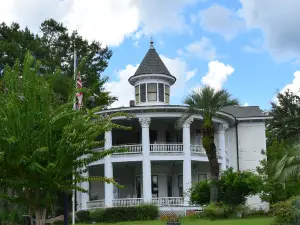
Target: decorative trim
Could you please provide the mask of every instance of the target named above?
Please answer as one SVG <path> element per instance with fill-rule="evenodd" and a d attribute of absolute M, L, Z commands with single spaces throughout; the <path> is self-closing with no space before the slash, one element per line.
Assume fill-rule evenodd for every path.
<path fill-rule="evenodd" d="M 229 128 L 229 125 L 227 124 L 222 123 L 218 125 L 218 132 L 223 132 Z"/>
<path fill-rule="evenodd" d="M 144 118 L 139 118 L 139 122 L 140 122 L 142 128 L 149 128 L 149 126 L 151 122 L 151 118 L 147 117 L 142 117 Z"/>
<path fill-rule="evenodd" d="M 183 123 L 182 127 L 185 128 L 190 128 L 190 124 L 193 122 L 193 118 L 189 118 Z"/>

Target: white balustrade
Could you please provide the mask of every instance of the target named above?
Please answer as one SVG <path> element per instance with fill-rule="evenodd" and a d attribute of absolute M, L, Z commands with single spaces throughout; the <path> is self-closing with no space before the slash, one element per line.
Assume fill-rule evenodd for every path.
<path fill-rule="evenodd" d="M 124 207 L 128 206 L 126 207 L 133 206 L 138 206 L 143 204 L 143 199 L 141 198 L 122 198 L 118 199 L 113 199 L 113 206 L 116 207 Z"/>
<path fill-rule="evenodd" d="M 140 144 L 136 145 L 123 145 L 113 146 L 113 148 L 127 148 L 128 150 L 124 152 L 117 152 L 112 154 L 137 154 L 142 153 L 142 145 Z"/>
<path fill-rule="evenodd" d="M 201 146 L 203 145 L 191 145 L 190 148 L 191 148 L 191 152 L 193 153 L 197 153 L 206 154 L 205 149 Z"/>
<path fill-rule="evenodd" d="M 87 202 L 87 207 L 88 209 L 97 208 L 102 208 L 106 205 L 105 204 L 104 200 L 95 200 Z"/>
<path fill-rule="evenodd" d="M 182 206 L 184 203 L 184 201 L 183 197 L 161 197 L 157 198 L 152 198 L 152 204 L 159 206 Z"/>
<path fill-rule="evenodd" d="M 173 152 L 183 152 L 183 144 L 150 144 L 150 152 L 168 152 L 166 153 Z"/>

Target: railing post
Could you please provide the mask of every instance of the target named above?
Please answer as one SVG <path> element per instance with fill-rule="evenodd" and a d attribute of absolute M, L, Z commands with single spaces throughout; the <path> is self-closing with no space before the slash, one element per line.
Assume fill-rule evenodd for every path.
<path fill-rule="evenodd" d="M 183 149 L 184 153 L 183 168 L 183 181 L 184 201 L 184 205 L 187 206 L 189 205 L 189 197 L 187 193 L 191 187 L 191 183 L 192 181 L 191 176 L 192 171 L 191 170 L 191 158 L 190 139 L 190 125 L 194 119 L 190 118 L 184 122 L 183 127 Z"/>
<path fill-rule="evenodd" d="M 113 196 L 113 184 L 106 183 L 104 184 L 105 188 L 105 205 L 106 207 L 110 207 L 112 206 Z M 105 157 L 105 161 L 104 168 L 105 177 L 109 178 L 113 178 L 113 168 L 110 155 L 109 155 Z M 112 131 L 106 131 L 105 134 L 105 150 L 112 148 Z"/>
<path fill-rule="evenodd" d="M 143 156 L 143 160 L 142 164 L 143 168 L 143 196 L 144 202 L 145 204 L 150 203 L 151 203 L 152 198 L 151 183 L 151 171 L 150 152 L 150 145 L 149 128 L 151 120 L 150 118 L 139 118 L 139 121 L 141 125 L 142 129 L 142 142 Z"/>

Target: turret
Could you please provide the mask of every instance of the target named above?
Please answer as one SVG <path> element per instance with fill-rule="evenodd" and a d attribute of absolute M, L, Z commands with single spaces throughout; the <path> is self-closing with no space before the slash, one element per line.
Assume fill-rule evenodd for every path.
<path fill-rule="evenodd" d="M 176 82 L 176 78 L 173 76 L 171 74 L 159 56 L 155 49 L 153 45 L 153 41 L 151 40 L 149 49 L 147 53 L 136 71 L 134 75 L 129 78 L 129 83 L 134 86 L 135 90 L 135 95 L 134 97 L 135 101 L 135 105 L 139 106 L 144 105 L 168 105 L 170 102 L 170 87 Z"/>

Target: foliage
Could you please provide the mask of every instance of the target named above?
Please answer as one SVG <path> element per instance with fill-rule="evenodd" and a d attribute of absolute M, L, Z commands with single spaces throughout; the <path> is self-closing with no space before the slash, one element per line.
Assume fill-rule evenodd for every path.
<path fill-rule="evenodd" d="M 260 192 L 262 185 L 261 180 L 259 176 L 249 171 L 243 171 L 233 172 L 233 168 L 229 168 L 221 174 L 219 182 L 219 200 L 224 203 L 233 206 L 237 206 L 246 203 L 246 198 L 249 196 L 254 195 Z"/>
<path fill-rule="evenodd" d="M 222 172 L 220 178 L 217 182 L 217 186 L 219 190 L 219 201 L 231 206 L 237 206 L 245 203 L 248 196 L 254 195 L 260 192 L 262 184 L 259 176 L 249 171 L 233 172 L 232 167 Z M 210 186 L 214 181 L 205 180 L 200 182 L 192 187 L 190 191 L 190 202 L 193 204 L 204 205 L 209 203 L 209 198 L 208 198 L 210 190 Z"/>
<path fill-rule="evenodd" d="M 83 210 L 76 212 L 76 216 L 77 220 L 79 223 L 90 222 L 91 220 L 91 215 L 90 211 L 86 210 Z"/>
<path fill-rule="evenodd" d="M 227 106 L 238 105 L 238 101 L 232 98 L 230 94 L 225 90 L 221 90 L 217 91 L 212 88 L 208 86 L 202 88 L 194 91 L 185 98 L 184 103 L 189 106 L 186 111 L 180 120 L 178 124 L 181 125 L 189 118 L 193 115 L 198 114 L 202 114 L 204 122 L 202 126 L 202 143 L 209 161 L 211 176 L 214 181 L 218 179 L 220 170 L 217 156 L 217 152 L 216 147 L 214 142 L 215 130 L 214 125 L 212 119 L 216 116 L 218 111 Z M 218 196 L 218 192 L 216 184 L 212 183 L 211 187 L 210 196 L 210 200 L 213 202 L 217 201 Z"/>
<path fill-rule="evenodd" d="M 274 117 L 267 123 L 268 144 L 271 144 L 273 139 L 275 139 L 281 142 L 282 141 L 291 144 L 299 141 L 300 129 L 300 98 L 298 93 L 294 93 L 288 90 L 283 93 L 278 93 L 277 96 L 278 102 L 271 103 L 271 109 L 268 115 Z"/>
<path fill-rule="evenodd" d="M 194 185 L 193 186 L 190 191 L 190 204 L 193 205 L 205 205 L 209 203 L 210 197 L 210 181 L 208 180 L 204 180 Z"/>
<path fill-rule="evenodd" d="M 300 197 L 293 197 L 288 200 L 280 202 L 277 203 L 272 206 L 272 210 L 275 216 L 275 221 L 274 225 L 298 225 L 300 222 Z"/>
<path fill-rule="evenodd" d="M 174 213 L 170 213 L 172 214 L 168 214 L 160 217 L 159 219 L 164 221 L 171 222 L 178 222 L 180 221 L 180 217 L 176 214 Z"/>
<path fill-rule="evenodd" d="M 21 215 L 25 215 L 24 210 L 23 210 L 18 207 L 14 207 L 12 208 L 3 208 L 0 212 L 0 225 L 19 225 L 24 224 L 27 218 L 25 218 Z"/>
<path fill-rule="evenodd" d="M 280 181 L 274 177 L 277 171 L 276 163 L 282 159 L 286 154 L 292 156 L 296 151 L 296 149 L 283 143 L 276 140 L 274 140 L 268 146 L 265 154 L 267 159 L 263 159 L 260 163 L 260 167 L 257 167 L 257 171 L 260 175 L 262 179 L 263 183 L 262 190 L 260 196 L 262 200 L 273 204 L 280 201 L 284 201 L 288 199 L 293 196 L 300 195 L 300 188 L 299 190 L 300 182 L 296 177 L 290 177 L 284 181 Z"/>
<path fill-rule="evenodd" d="M 107 182 L 113 182 L 113 180 L 102 177 L 84 177 L 83 175 L 86 171 L 85 167 L 91 163 L 100 159 L 113 152 L 113 149 L 101 152 L 93 151 L 94 146 L 104 145 L 103 141 L 96 141 L 97 136 L 113 128 L 126 128 L 111 122 L 111 118 L 119 114 L 104 116 L 96 115 L 95 112 L 101 110 L 100 107 L 90 110 L 86 108 L 79 110 L 72 110 L 72 95 L 70 102 L 58 106 L 56 96 L 49 85 L 38 73 L 41 65 L 28 53 L 21 70 L 17 61 L 13 68 L 5 67 L 3 80 L 5 89 L 0 92 L 1 109 L 0 114 L 0 186 L 13 190 L 15 194 L 5 194 L 1 197 L 13 202 L 25 205 L 29 211 L 30 216 L 34 210 L 37 221 L 45 220 L 46 212 L 55 199 L 57 192 L 70 192 L 75 189 L 84 192 L 88 191 L 76 186 L 70 178 L 74 175 L 74 182 L 82 182 L 92 180 Z M 75 89 L 71 92 L 75 95 Z"/>
<path fill-rule="evenodd" d="M 113 223 L 121 221 L 136 221 L 151 220 L 155 220 L 158 216 L 158 207 L 153 205 L 140 205 L 142 206 L 130 207 L 117 207 L 101 209 L 95 209 L 91 211 L 79 211 L 76 215 L 79 222 L 98 222 Z"/>
<path fill-rule="evenodd" d="M 204 207 L 202 212 L 200 213 L 200 217 L 214 220 L 217 219 L 227 218 L 234 213 L 231 207 L 225 204 L 215 203 L 210 203 L 208 206 Z"/>
<path fill-rule="evenodd" d="M 81 70 L 83 86 L 91 90 L 88 95 L 86 92 L 86 97 L 95 94 L 95 102 L 97 106 L 102 105 L 108 105 L 117 99 L 108 95 L 110 94 L 104 89 L 104 85 L 109 78 L 100 76 L 108 65 L 108 60 L 112 57 L 112 52 L 107 47 L 103 47 L 101 43 L 97 41 L 93 41 L 90 43 L 77 34 L 76 31 L 71 32 L 62 24 L 52 19 L 47 19 L 40 25 L 39 36 L 35 35 L 26 27 L 23 31 L 17 23 L 12 23 L 10 27 L 4 23 L 0 24 L 0 78 L 6 65 L 11 67 L 15 64 L 15 60 L 19 58 L 19 65 L 22 69 L 27 50 L 31 52 L 35 59 L 40 61 L 41 65 L 38 72 L 49 81 L 54 91 L 61 96 L 62 101 L 67 103 L 69 95 L 72 91 L 72 83 L 74 71 L 73 54 L 75 44 L 79 63 L 86 56 L 86 63 Z M 54 76 L 56 69 L 60 69 L 61 73 L 59 76 Z"/>

